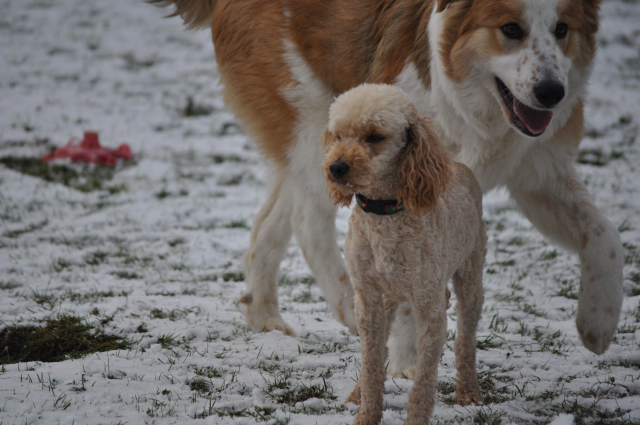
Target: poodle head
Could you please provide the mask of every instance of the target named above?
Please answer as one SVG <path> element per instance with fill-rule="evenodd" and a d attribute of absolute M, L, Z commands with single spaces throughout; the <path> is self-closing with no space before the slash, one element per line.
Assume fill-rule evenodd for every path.
<path fill-rule="evenodd" d="M 329 122 L 326 129 L 324 142 L 326 150 L 323 160 L 323 170 L 328 183 L 327 190 L 334 204 L 349 205 L 354 194 L 360 193 L 372 199 L 391 199 L 395 197 L 413 216 L 428 211 L 433 207 L 451 174 L 451 160 L 449 154 L 437 138 L 428 119 L 420 116 L 410 99 L 402 90 L 390 85 L 364 84 L 341 94 L 331 106 Z"/>

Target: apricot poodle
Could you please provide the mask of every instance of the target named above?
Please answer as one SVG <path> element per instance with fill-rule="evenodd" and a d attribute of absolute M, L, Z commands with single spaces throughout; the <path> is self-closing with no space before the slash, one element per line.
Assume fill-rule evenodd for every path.
<path fill-rule="evenodd" d="M 447 282 L 452 279 L 457 302 L 457 338 L 455 342 L 457 377 L 457 401 L 463 405 L 482 401 L 475 367 L 476 331 L 483 304 L 482 273 L 486 249 L 486 238 L 482 217 L 482 192 L 471 171 L 464 165 L 453 161 L 434 133 L 429 120 L 420 116 L 407 95 L 395 86 L 364 84 L 341 95 L 330 108 L 330 119 L 325 132 L 326 152 L 323 159 L 323 168 L 328 184 L 327 191 L 335 204 L 349 205 L 355 194 L 358 204 L 351 214 L 345 248 L 348 269 L 355 292 L 355 308 L 362 349 L 362 371 L 357 386 L 347 401 L 362 402 L 355 424 L 376 424 L 381 420 L 384 383 L 385 346 L 396 311 L 411 312 L 415 318 L 417 361 L 411 372 L 414 382 L 407 406 L 407 424 L 428 423 L 433 408 L 437 381 L 437 367 L 446 339 Z M 398 310 L 400 304 L 406 304 L 406 308 Z"/>

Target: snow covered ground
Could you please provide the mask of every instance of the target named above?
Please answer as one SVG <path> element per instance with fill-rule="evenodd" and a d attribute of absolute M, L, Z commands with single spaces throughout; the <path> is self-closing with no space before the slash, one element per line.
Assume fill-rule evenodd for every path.
<path fill-rule="evenodd" d="M 179 19 L 162 19 L 167 12 L 139 1 L 0 0 L 0 162 L 0 240 L 0 331 L 16 324 L 38 324 L 48 318 L 75 315 L 105 332 L 134 341 L 129 350 L 103 352 L 60 362 L 32 362 L 0 365 L 0 423 L 5 424 L 279 423 L 326 424 L 352 423 L 357 407 L 341 405 L 353 388 L 359 369 L 359 338 L 349 335 L 330 313 L 294 241 L 290 244 L 280 275 L 279 293 L 284 319 L 296 329 L 297 338 L 278 333 L 256 334 L 250 331 L 233 304 L 244 289 L 241 258 L 248 245 L 252 218 L 265 198 L 266 168 L 222 101 L 208 31 L 184 32 Z M 608 0 L 603 5 L 598 57 L 591 82 L 579 169 L 597 203 L 620 230 L 626 252 L 623 312 L 619 332 L 608 352 L 599 357 L 582 348 L 574 324 L 579 267 L 577 258 L 548 243 L 497 191 L 485 197 L 489 250 L 485 271 L 486 304 L 478 336 L 478 366 L 486 404 L 467 408 L 453 404 L 454 362 L 450 339 L 439 369 L 439 393 L 432 423 L 640 423 L 640 142 L 640 3 L 636 0 Z M 119 165 L 112 179 L 75 167 L 80 176 L 67 186 L 14 170 L 8 158 L 38 157 L 86 130 L 96 130 L 107 147 L 128 141 L 136 157 L 134 164 Z M 411 381 L 390 378 L 386 384 L 384 424 L 402 424 Z M 341 210 L 337 224 L 344 239 L 349 211 Z M 456 312 L 451 307 L 449 326 L 453 338 Z"/>

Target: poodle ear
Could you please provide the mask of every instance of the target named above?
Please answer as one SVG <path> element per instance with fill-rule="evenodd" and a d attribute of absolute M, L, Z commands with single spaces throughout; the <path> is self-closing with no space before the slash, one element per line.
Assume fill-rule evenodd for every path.
<path fill-rule="evenodd" d="M 398 199 L 402 201 L 411 215 L 418 215 L 429 211 L 433 208 L 451 176 L 452 162 L 450 155 L 433 131 L 430 120 L 425 116 L 412 122 L 407 132 L 407 143 L 400 160 L 399 171 L 401 183 L 398 189 Z"/>
<path fill-rule="evenodd" d="M 329 130 L 328 125 L 325 129 L 322 144 L 322 146 L 326 148 L 327 147 L 335 140 L 335 135 Z"/>

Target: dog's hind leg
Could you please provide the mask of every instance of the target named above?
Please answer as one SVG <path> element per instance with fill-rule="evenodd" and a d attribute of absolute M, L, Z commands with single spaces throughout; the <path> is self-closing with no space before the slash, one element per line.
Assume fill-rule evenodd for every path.
<path fill-rule="evenodd" d="M 415 321 L 411 311 L 411 305 L 405 302 L 399 305 L 393 321 L 390 325 L 391 329 L 388 344 L 389 359 L 388 372 L 391 376 L 409 379 L 413 379 L 417 356 L 416 345 L 416 334 Z"/>
<path fill-rule="evenodd" d="M 457 326 L 457 335 L 454 346 L 457 375 L 457 403 L 464 406 L 472 403 L 479 404 L 482 399 L 476 373 L 476 334 L 477 326 L 481 316 L 484 297 L 482 283 L 482 278 L 485 253 L 485 242 L 486 238 L 483 227 L 481 233 L 477 238 L 476 247 L 470 256 L 462 264 L 453 277 L 453 285 L 456 296 L 458 321 Z"/>
<path fill-rule="evenodd" d="M 245 315 L 252 330 L 256 332 L 278 330 L 289 335 L 294 335 L 292 328 L 286 324 L 280 315 L 277 294 L 277 275 L 279 266 L 292 233 L 290 222 L 291 212 L 293 203 L 289 195 L 290 187 L 286 173 L 280 172 L 274 175 L 267 200 L 255 217 L 252 231 L 250 248 L 246 253 L 244 258 L 247 286 L 246 292 L 241 296 L 236 305 L 241 312 Z"/>

